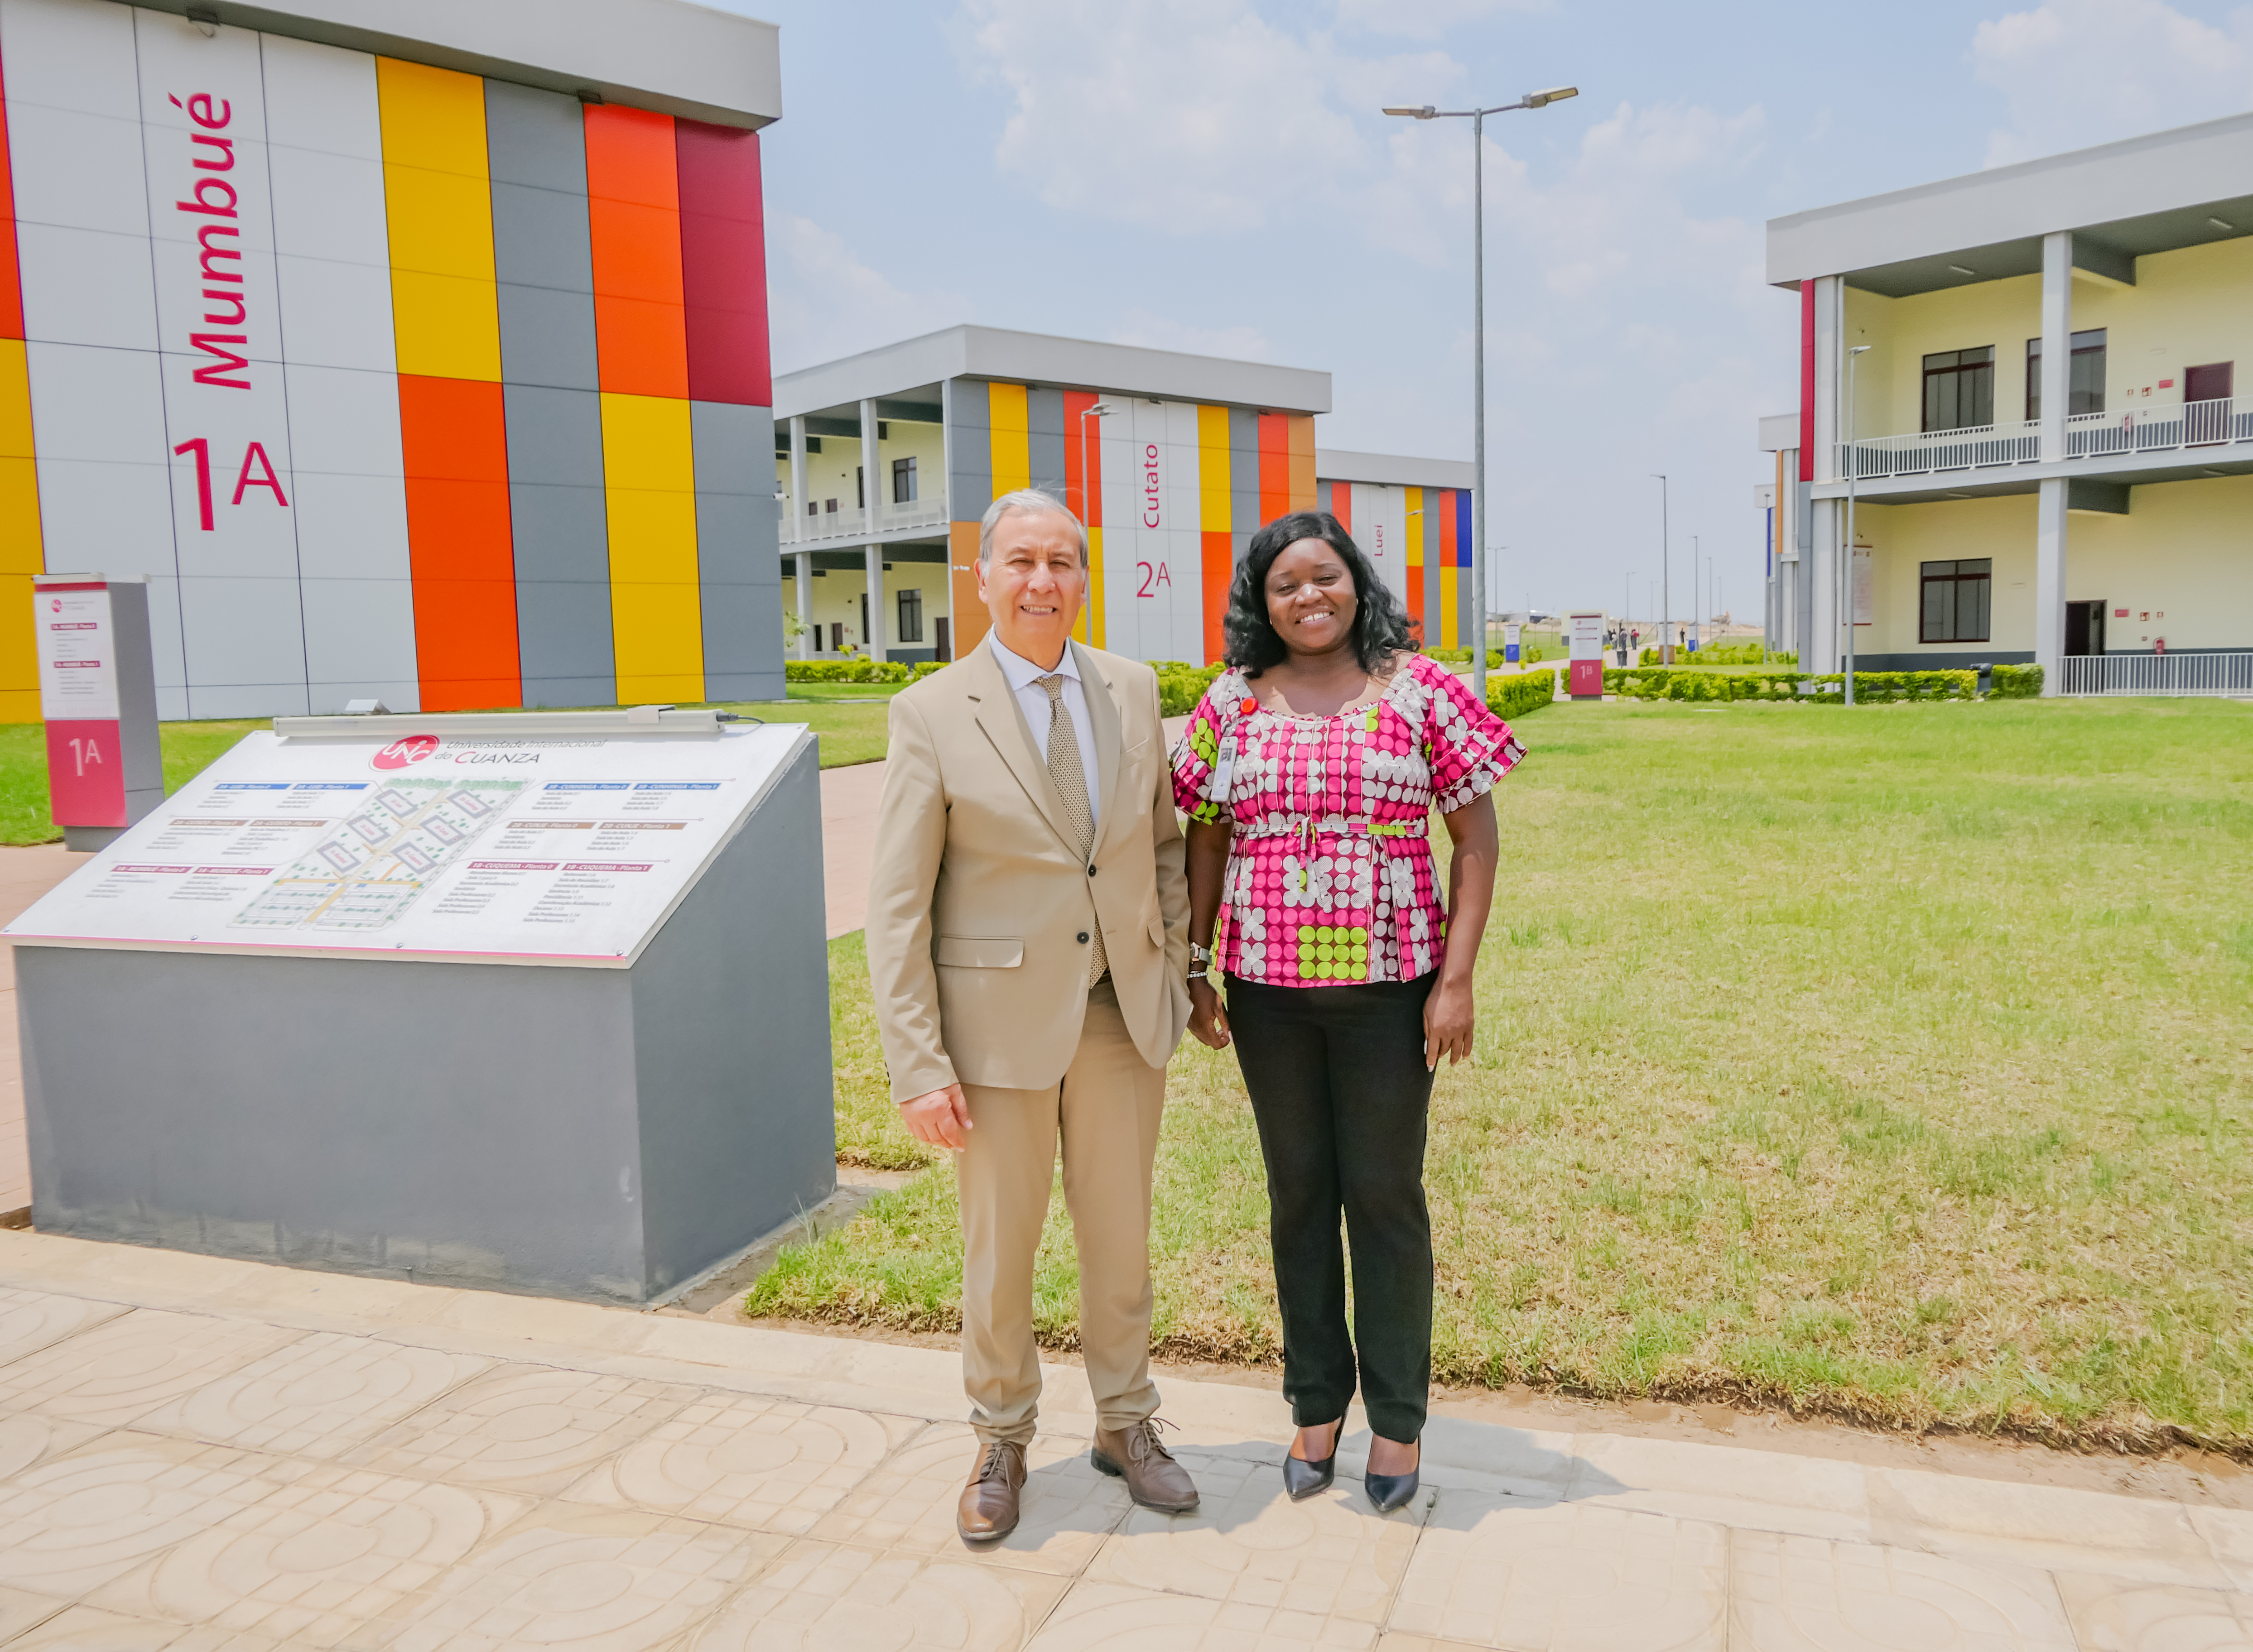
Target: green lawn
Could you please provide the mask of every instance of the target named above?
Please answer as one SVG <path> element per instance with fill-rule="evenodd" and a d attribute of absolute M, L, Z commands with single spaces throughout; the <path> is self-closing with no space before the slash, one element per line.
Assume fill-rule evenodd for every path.
<path fill-rule="evenodd" d="M 773 702 L 727 702 L 723 708 L 778 722 L 799 722 L 810 725 L 818 737 L 820 765 L 826 768 L 880 760 L 885 752 L 887 701 L 896 687 L 845 689 L 817 685 L 811 693 L 792 687 L 786 701 Z M 0 725 L 0 845 L 25 845 L 59 840 L 62 834 L 50 813 L 43 724 Z M 269 719 L 165 722 L 160 729 L 167 792 L 177 790 L 250 730 L 270 727 Z"/>
<path fill-rule="evenodd" d="M 1482 965 L 1479 1063 L 1440 1075 L 1427 1167 L 1440 1282 L 1436 1357 L 1440 1378 L 1619 1396 L 1744 1398 L 1907 1427 L 1953 1424 L 2088 1444 L 2143 1446 L 2185 1437 L 2253 1450 L 2253 707 L 2219 702 L 2082 701 L 1879 708 L 1560 706 L 1527 720 L 1530 760 L 1502 789 L 1505 881 Z M 1233 1058 L 1188 1046 L 1174 1063 L 1156 1195 L 1157 1346 L 1180 1356 L 1266 1363 L 1278 1350 L 1260 1161 Z M 842 1233 L 789 1253 L 750 1297 L 751 1311 L 928 1329 L 956 1326 L 959 1270 L 952 1176 L 941 1166 L 879 1201 Z M 886 1101 L 856 937 L 832 945 L 841 1148 L 863 1163 L 917 1161 Z M 1077 1301 L 1060 1200 L 1041 1258 L 1041 1335 L 1069 1348 Z"/>

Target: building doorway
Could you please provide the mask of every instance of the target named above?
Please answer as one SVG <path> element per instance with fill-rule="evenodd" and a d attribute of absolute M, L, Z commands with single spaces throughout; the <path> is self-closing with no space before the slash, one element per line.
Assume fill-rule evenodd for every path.
<path fill-rule="evenodd" d="M 942 616 L 933 619 L 934 642 L 934 657 L 944 663 L 953 659 L 950 617 Z"/>
<path fill-rule="evenodd" d="M 2222 443 L 2230 440 L 2233 433 L 2232 406 L 2234 362 L 2223 362 L 2187 367 L 2184 377 L 2185 441 L 2192 444 Z"/>
<path fill-rule="evenodd" d="M 2068 656 L 2101 655 L 2105 652 L 2105 603 L 2101 600 L 2067 603 L 2064 652 Z"/>

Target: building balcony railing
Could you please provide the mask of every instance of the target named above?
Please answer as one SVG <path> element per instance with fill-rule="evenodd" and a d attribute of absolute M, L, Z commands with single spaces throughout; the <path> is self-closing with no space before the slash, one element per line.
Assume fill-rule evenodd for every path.
<path fill-rule="evenodd" d="M 2059 693 L 2067 695 L 2103 695 L 2179 697 L 2228 697 L 2253 695 L 2253 651 L 2231 652 L 2068 656 L 2060 660 Z"/>
<path fill-rule="evenodd" d="M 864 541 L 874 536 L 944 526 L 949 518 L 944 498 L 879 504 L 872 524 L 868 512 L 860 506 L 804 516 L 797 514 L 787 495 L 777 501 L 781 513 L 778 537 L 782 545 L 806 547 L 820 543 Z"/>
<path fill-rule="evenodd" d="M 2253 408 L 2237 409 L 2234 399 L 2226 399 L 2073 415 L 2066 421 L 2066 457 L 2069 459 L 2121 457 L 2253 443 Z M 1968 428 L 1859 439 L 1840 446 L 1838 476 L 1869 480 L 1971 471 L 2037 463 L 2040 459 L 2039 422 L 2015 421 Z"/>

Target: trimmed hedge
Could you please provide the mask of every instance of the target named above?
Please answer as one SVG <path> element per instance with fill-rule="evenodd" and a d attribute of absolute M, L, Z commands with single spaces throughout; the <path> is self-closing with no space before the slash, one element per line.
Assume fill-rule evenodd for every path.
<path fill-rule="evenodd" d="M 1227 667 L 1221 664 L 1200 666 L 1183 660 L 1150 661 L 1160 682 L 1161 716 L 1169 717 L 1186 715 L 1192 712 L 1207 687 Z"/>
<path fill-rule="evenodd" d="M 1517 720 L 1552 702 L 1560 687 L 1560 672 L 1552 669 L 1489 676 L 1487 683 L 1487 705 L 1506 721 Z"/>
<path fill-rule="evenodd" d="M 1604 674 L 1605 693 L 1623 698 L 1685 701 L 1757 701 L 1843 704 L 1844 676 L 1838 673 L 1809 677 L 1792 671 L 1726 673 L 1680 667 L 1607 670 Z M 1856 704 L 1976 699 L 1977 675 L 1969 669 L 1917 672 L 1855 673 Z M 1991 698 L 2029 698 L 2040 693 L 2041 670 L 2038 666 L 1997 665 L 1993 668 Z"/>
<path fill-rule="evenodd" d="M 847 660 L 792 660 L 785 662 L 785 681 L 809 683 L 907 683 L 941 669 L 945 662 L 922 662 L 876 661 L 864 659 Z"/>
<path fill-rule="evenodd" d="M 1758 644 L 1707 648 L 1693 652 L 1678 645 L 1675 669 L 1699 666 L 1754 665 L 1796 666 L 1798 662 L 1796 653 L 1786 651 L 1769 652 Z M 1646 646 L 1640 651 L 1638 664 L 1645 668 L 1662 665 L 1660 649 Z"/>

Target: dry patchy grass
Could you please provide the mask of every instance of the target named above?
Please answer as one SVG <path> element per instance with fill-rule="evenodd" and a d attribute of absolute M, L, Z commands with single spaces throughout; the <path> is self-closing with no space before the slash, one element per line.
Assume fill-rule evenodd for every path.
<path fill-rule="evenodd" d="M 1505 884 L 1482 965 L 1480 1060 L 1438 1083 L 1427 1168 L 1440 1284 L 1435 1363 L 1442 1381 L 1532 1384 L 1604 1397 L 1740 1398 L 1909 1428 L 1943 1425 L 2134 1448 L 2188 1438 L 2253 1455 L 2253 707 L 2117 701 L 1877 708 L 1559 706 L 1529 723 L 1532 757 L 1503 788 Z M 1182 1356 L 1263 1362 L 1278 1352 L 1261 1168 L 1233 1056 L 1189 1047 L 1174 1061 L 1156 1200 L 1157 1345 Z M 752 1311 L 934 1329 L 957 1325 L 959 1266 L 952 1177 L 936 1167 L 832 1237 L 790 1253 L 752 1296 Z M 855 948 L 838 944 L 841 1138 L 870 1162 L 916 1162 L 886 1104 Z M 1058 1199 L 1042 1250 L 1036 1314 L 1043 1338 L 1070 1347 L 1077 1308 L 1071 1236 Z"/>

